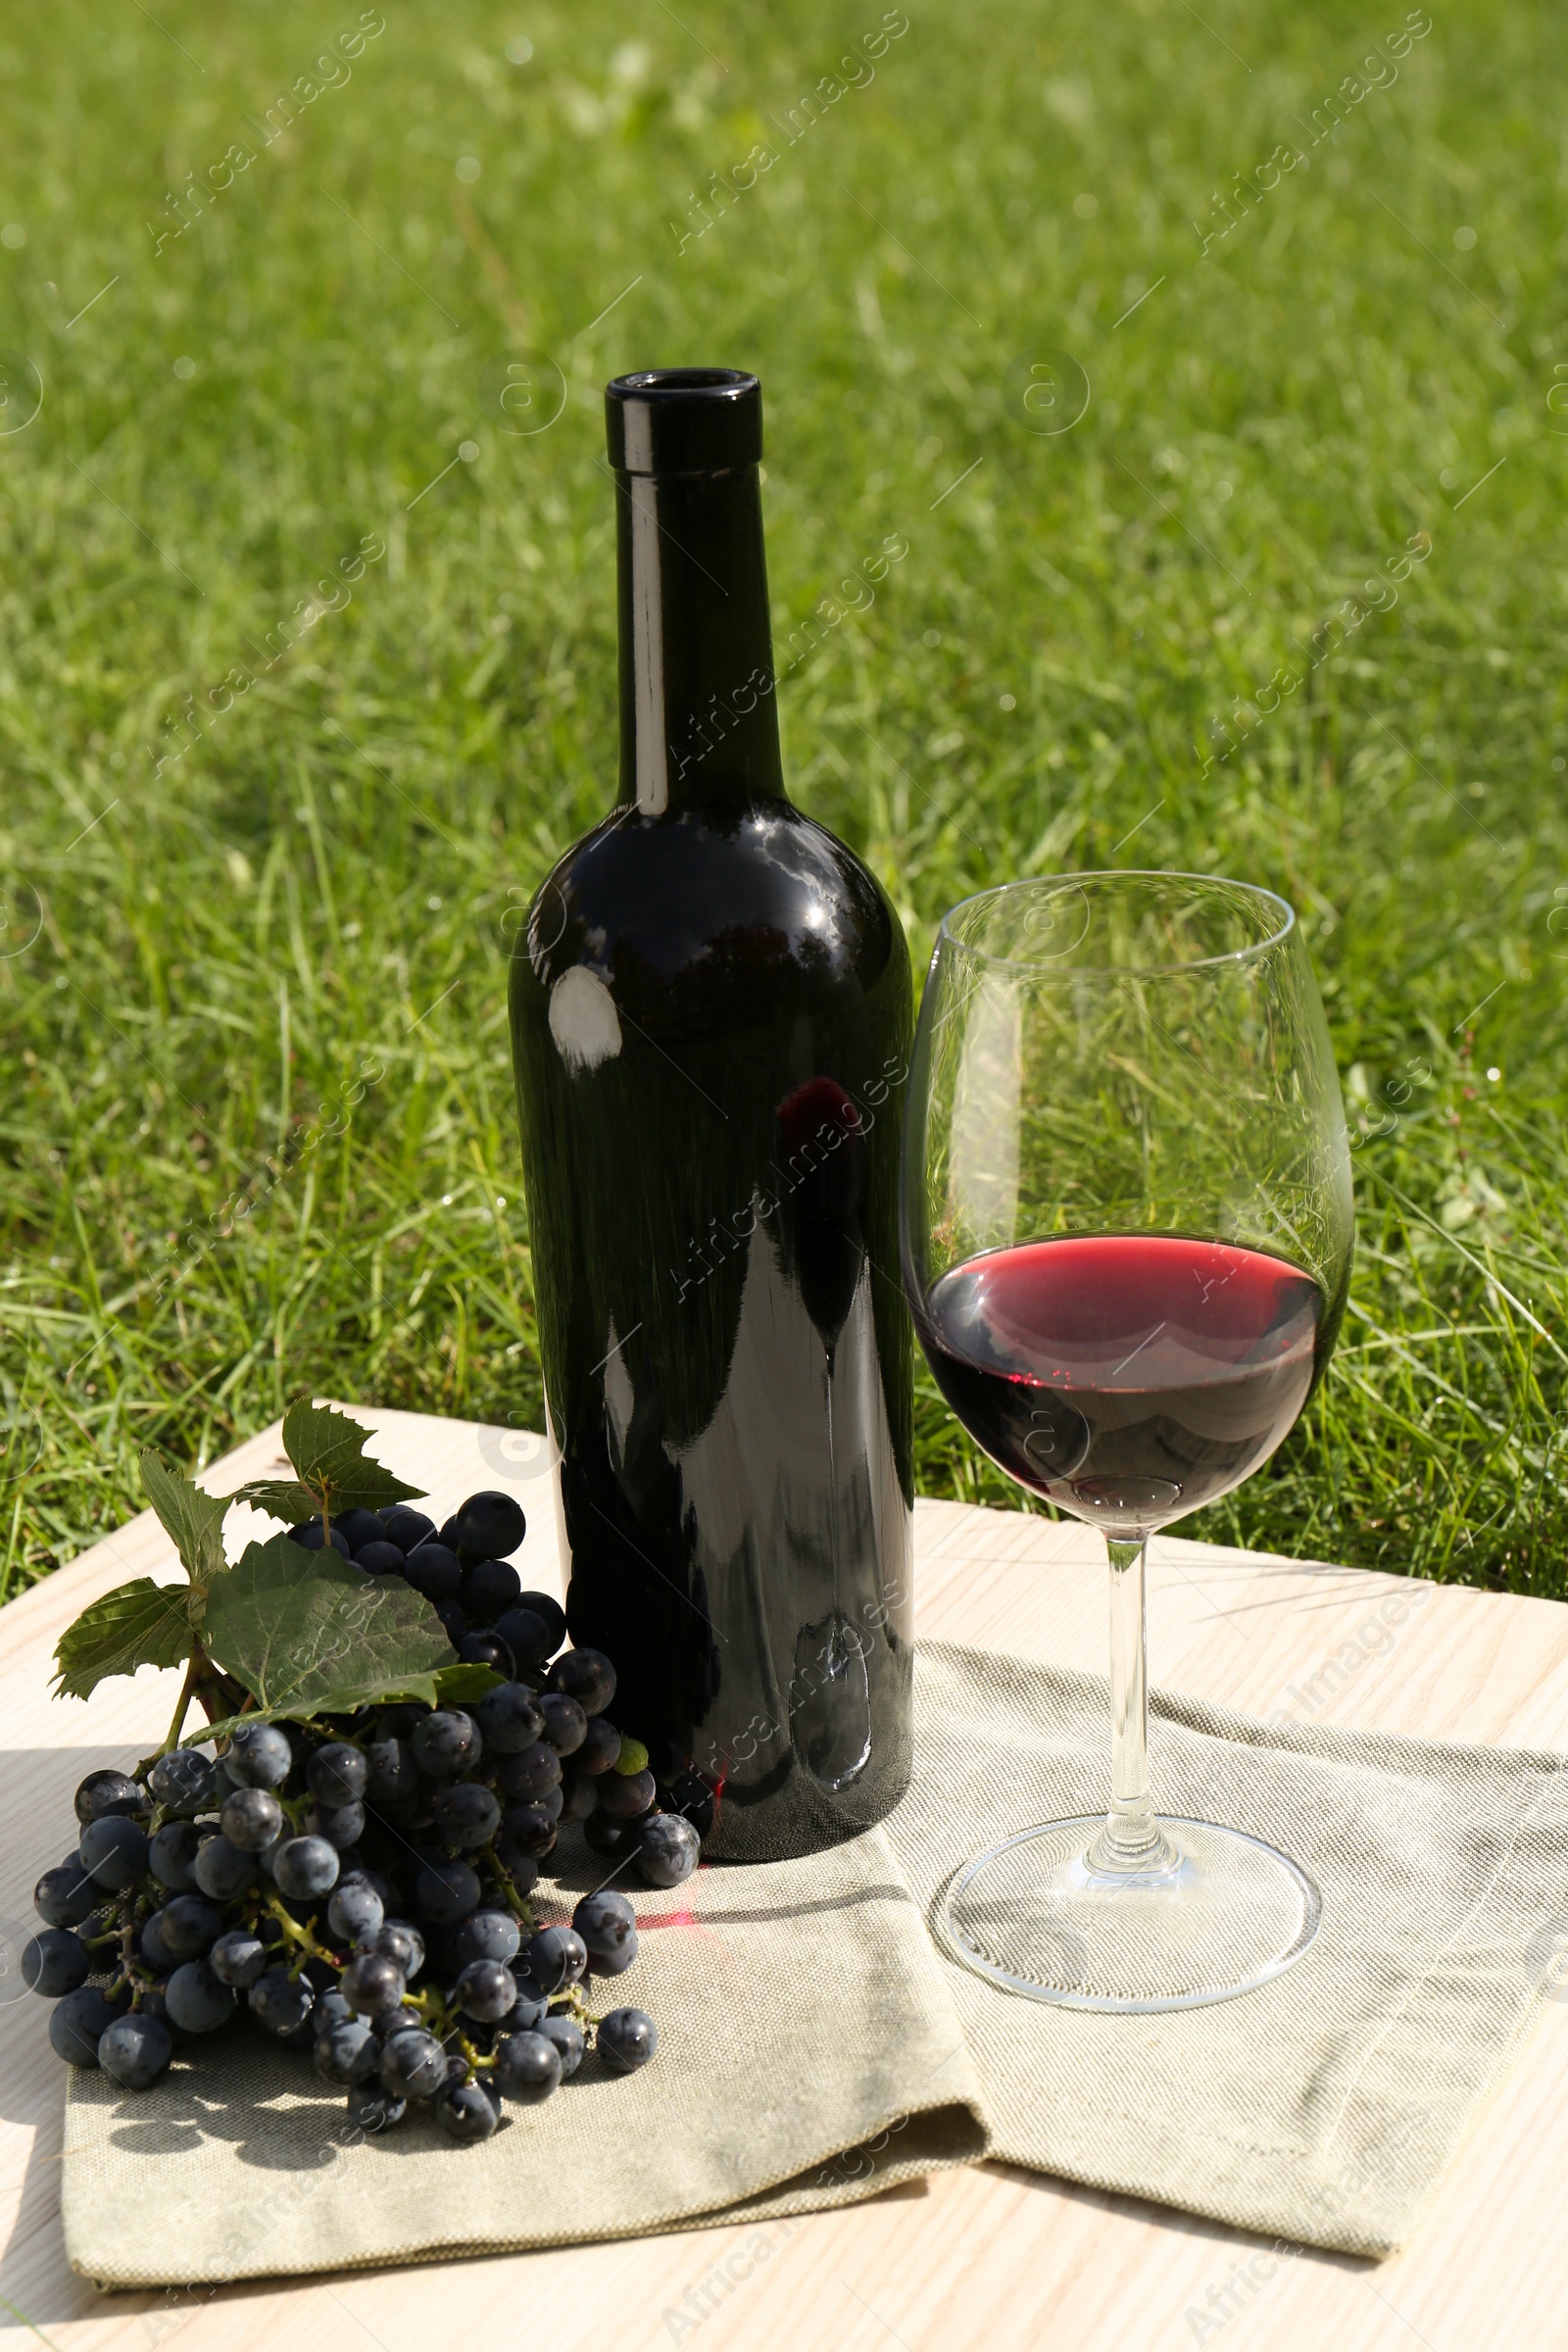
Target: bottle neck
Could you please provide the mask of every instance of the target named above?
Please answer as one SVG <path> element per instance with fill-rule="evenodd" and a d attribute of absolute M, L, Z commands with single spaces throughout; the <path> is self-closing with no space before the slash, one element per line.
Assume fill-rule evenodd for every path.
<path fill-rule="evenodd" d="M 774 691 L 760 486 L 755 466 L 720 473 L 616 474 L 621 763 L 618 800 L 653 817 L 688 807 L 736 806 L 757 798 L 784 796 Z"/>

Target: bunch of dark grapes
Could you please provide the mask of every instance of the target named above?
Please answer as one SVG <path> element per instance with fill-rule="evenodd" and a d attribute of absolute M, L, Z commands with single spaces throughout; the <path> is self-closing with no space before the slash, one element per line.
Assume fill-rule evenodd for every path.
<path fill-rule="evenodd" d="M 528 1899 L 564 1823 L 581 1822 L 594 1849 L 632 1861 L 647 1885 L 673 1886 L 695 1869 L 713 1796 L 691 1772 L 667 1786 L 663 1810 L 645 1749 L 609 1722 L 615 1670 L 601 1651 L 562 1648 L 565 1618 L 549 1595 L 525 1592 L 502 1554 L 522 1541 L 522 1514 L 508 1496 L 479 1494 L 440 1530 L 412 1510 L 346 1514 L 338 1526 L 366 1573 L 450 1580 L 466 1626 L 453 1640 L 505 1677 L 469 1709 L 394 1705 L 304 1723 L 241 1725 L 220 1754 L 173 1748 L 131 1775 L 95 1771 L 77 1788 L 78 1847 L 40 1879 L 34 1899 L 45 1926 L 23 1954 L 25 1981 L 55 2002 L 49 2037 L 69 2063 L 101 2067 L 125 2088 L 144 2088 L 166 2069 L 175 2047 L 246 2014 L 278 2039 L 312 2051 L 318 2074 L 346 2090 L 351 2123 L 369 2132 L 398 2123 L 411 2101 L 427 2102 L 454 2140 L 478 2141 L 495 2131 L 503 2098 L 535 2105 L 577 2070 L 590 2046 L 608 2071 L 629 2074 L 654 2056 L 658 2031 L 641 2009 L 592 2010 L 595 1980 L 621 1977 L 637 1958 L 636 1917 L 627 1896 L 605 1886 L 579 1901 L 568 1925 L 539 1923 Z"/>

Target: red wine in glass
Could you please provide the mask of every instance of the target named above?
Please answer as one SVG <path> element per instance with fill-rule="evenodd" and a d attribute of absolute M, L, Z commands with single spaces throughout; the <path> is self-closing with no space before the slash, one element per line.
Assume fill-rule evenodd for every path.
<path fill-rule="evenodd" d="M 928 1359 L 950 1405 L 990 1456 L 1018 1483 L 1109 1532 L 1154 1528 L 1234 1490 L 1277 1447 L 1298 1417 L 1313 1384 L 1326 1304 L 1318 1283 L 1280 1257 L 1220 1242 L 1145 1232 L 1060 1237 L 988 1250 L 956 1265 L 932 1285 L 916 1317 Z"/>

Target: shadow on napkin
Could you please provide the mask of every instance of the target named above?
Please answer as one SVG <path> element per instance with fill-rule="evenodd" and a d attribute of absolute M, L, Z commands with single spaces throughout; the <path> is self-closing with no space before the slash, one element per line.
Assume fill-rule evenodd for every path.
<path fill-rule="evenodd" d="M 420 2110 L 379 2140 L 351 2132 L 342 2094 L 319 2082 L 305 2052 L 284 2050 L 245 2024 L 185 2049 L 150 2092 L 126 2094 L 98 2073 L 70 2076 L 62 2205 L 68 2257 L 76 2271 L 112 2288 L 205 2282 L 619 2237 L 702 2223 L 773 2218 L 843 2205 L 986 2152 L 973 2070 L 941 1962 L 882 1830 L 802 1862 L 707 1868 L 680 1888 L 639 1901 L 641 1949 L 633 1978 L 601 1987 L 595 2007 L 633 2000 L 656 2016 L 662 2039 L 654 2064 L 630 2078 L 613 2077 L 595 2056 L 542 2107 L 505 2109 L 502 2129 L 480 2147 L 458 2149 Z"/>
<path fill-rule="evenodd" d="M 1162 1810 L 1238 1827 L 1292 1855 L 1322 1892 L 1323 1923 L 1301 1961 L 1273 1983 L 1233 2001 L 1157 2016 L 1099 2015 L 1011 1997 L 955 1964 L 946 1977 L 975 2066 L 995 2158 L 1194 2212 L 1250 2230 L 1360 2255 L 1385 2256 L 1403 2245 L 1486 2093 L 1537 2010 L 1546 1977 L 1544 1938 L 1568 1893 L 1568 1774 L 1559 1756 L 1264 1723 L 1172 1694 L 1151 1694 L 1152 1783 Z M 1095 1811 L 1108 1800 L 1107 1685 L 1000 1653 L 923 1642 L 917 1645 L 915 1781 L 886 1827 L 925 1915 L 952 1871 L 1002 1837 L 1032 1824 Z"/>

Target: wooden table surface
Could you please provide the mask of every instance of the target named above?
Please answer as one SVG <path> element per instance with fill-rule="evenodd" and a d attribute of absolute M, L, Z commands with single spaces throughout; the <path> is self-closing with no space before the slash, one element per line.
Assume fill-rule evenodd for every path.
<path fill-rule="evenodd" d="M 1568 1998 L 1547 2001 L 1524 2050 L 1481 2112 L 1412 2246 L 1381 2266 L 1266 2243 L 1191 2217 L 998 2166 L 954 2172 L 841 2212 L 766 2227 L 723 2227 L 605 2245 L 226 2288 L 100 2296 L 66 2267 L 58 2218 L 64 2071 L 47 2044 L 43 2006 L 21 1987 L 15 1956 L 32 1928 L 31 1886 L 67 1843 L 74 1784 L 93 1765 L 131 1762 L 168 1727 L 178 1678 L 150 1671 L 102 1687 L 89 1703 L 46 1697 L 57 1634 L 84 1603 L 130 1575 L 174 1572 L 172 1550 L 148 1513 L 0 1612 L 0 1704 L 7 1736 L 0 1881 L 0 2185 L 9 2224 L 0 2270 L 0 2325 L 68 2352 L 177 2344 L 178 2352 L 248 2352 L 322 2342 L 415 2352 L 466 2344 L 622 2352 L 697 2343 L 702 2350 L 904 2352 L 1137 2352 L 1200 2343 L 1287 2352 L 1477 2352 L 1568 2346 L 1568 2301 L 1553 2281 L 1568 2223 Z M 1165 1540 L 1152 1546 L 1150 1616 L 1154 1682 L 1255 1713 L 1502 1744 L 1568 1748 L 1568 1607 Z M 1103 1550 L 1087 1529 L 930 1502 L 917 1507 L 917 1630 L 993 1644 L 1097 1673 L 1105 1671 Z M 388 1438 L 376 1450 L 428 1492 L 439 1518 L 474 1488 L 513 1485 L 528 1515 L 524 1585 L 560 1591 L 554 1488 L 541 1447 L 476 1425 L 366 1408 L 361 1415 Z M 214 1467 L 207 1483 L 222 1493 L 281 1462 L 274 1429 Z"/>

